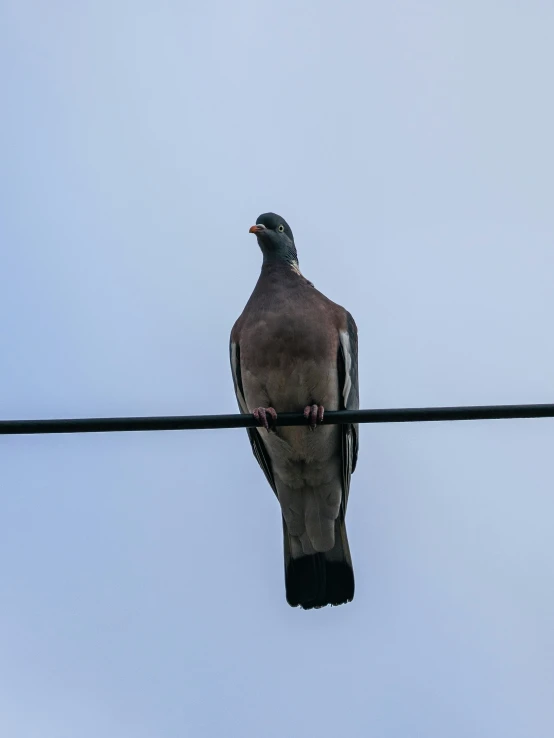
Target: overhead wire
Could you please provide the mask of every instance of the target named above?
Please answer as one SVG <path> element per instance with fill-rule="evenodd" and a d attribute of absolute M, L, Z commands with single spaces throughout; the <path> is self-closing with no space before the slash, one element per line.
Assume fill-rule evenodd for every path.
<path fill-rule="evenodd" d="M 124 417 L 15 420 L 0 420 L 0 435 L 84 433 L 220 429 L 257 427 L 258 423 L 252 414 L 224 414 L 220 415 Z M 323 424 L 431 422 L 448 421 L 554 417 L 554 404 L 520 404 L 507 405 L 373 409 L 330 411 L 324 414 Z M 279 413 L 275 422 L 275 426 L 300 426 L 308 424 L 303 413 Z"/>

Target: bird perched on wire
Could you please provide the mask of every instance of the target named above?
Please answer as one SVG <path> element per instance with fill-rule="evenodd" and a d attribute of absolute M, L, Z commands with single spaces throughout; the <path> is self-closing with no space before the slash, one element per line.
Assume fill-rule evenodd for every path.
<path fill-rule="evenodd" d="M 354 575 L 345 524 L 345 518 L 351 475 L 355 468 L 358 450 L 358 424 L 328 425 L 323 424 L 325 410 L 359 409 L 357 328 L 351 315 L 316 289 L 300 272 L 293 234 L 285 219 L 273 213 L 264 213 L 248 231 L 255 235 L 263 255 L 261 274 L 250 298 L 231 332 L 230 355 L 235 392 L 241 412 L 254 415 L 260 427 L 247 429 L 253 452 L 280 504 L 283 518 L 286 597 L 289 604 L 307 609 L 346 603 L 354 597 Z M 306 427 L 275 427 L 275 421 L 279 412 L 304 412 Z"/>

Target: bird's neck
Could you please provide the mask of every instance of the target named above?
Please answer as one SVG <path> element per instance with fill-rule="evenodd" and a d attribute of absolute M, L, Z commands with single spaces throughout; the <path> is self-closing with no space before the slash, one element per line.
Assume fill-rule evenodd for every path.
<path fill-rule="evenodd" d="M 289 276 L 302 276 L 299 267 L 297 258 L 295 253 L 293 258 L 282 258 L 268 257 L 264 255 L 261 271 L 261 276 L 280 275 L 284 277 Z"/>
<path fill-rule="evenodd" d="M 298 271 L 298 257 L 294 243 L 281 244 L 276 248 L 274 247 L 268 248 L 263 244 L 259 244 L 262 246 L 263 260 L 263 266 L 282 265 L 285 268 L 291 268 L 296 271 Z"/>

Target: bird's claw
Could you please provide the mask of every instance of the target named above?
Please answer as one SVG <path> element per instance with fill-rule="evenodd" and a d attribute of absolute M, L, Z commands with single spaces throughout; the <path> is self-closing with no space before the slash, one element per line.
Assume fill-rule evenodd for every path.
<path fill-rule="evenodd" d="M 275 425 L 277 418 L 277 413 L 273 407 L 263 408 L 265 407 L 259 407 L 253 410 L 253 415 L 260 426 L 265 428 L 268 432 L 275 429 Z"/>
<path fill-rule="evenodd" d="M 308 420 L 310 429 L 314 431 L 317 425 L 323 423 L 324 411 L 324 406 L 320 405 L 313 404 L 305 407 L 304 412 L 304 417 Z"/>

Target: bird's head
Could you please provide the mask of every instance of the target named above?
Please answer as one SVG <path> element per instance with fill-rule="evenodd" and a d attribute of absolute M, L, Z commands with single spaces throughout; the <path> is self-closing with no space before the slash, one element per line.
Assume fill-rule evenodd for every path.
<path fill-rule="evenodd" d="M 264 258 L 264 263 L 282 261 L 288 263 L 296 270 L 298 270 L 298 259 L 293 236 L 290 227 L 284 219 L 275 213 L 264 213 L 257 218 L 256 224 L 249 229 L 249 232 L 255 234 Z"/>

